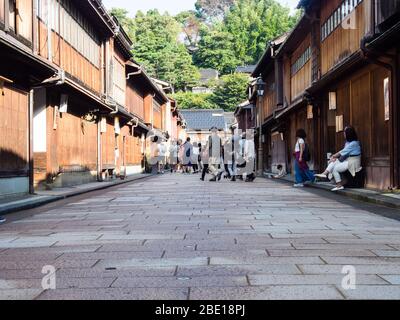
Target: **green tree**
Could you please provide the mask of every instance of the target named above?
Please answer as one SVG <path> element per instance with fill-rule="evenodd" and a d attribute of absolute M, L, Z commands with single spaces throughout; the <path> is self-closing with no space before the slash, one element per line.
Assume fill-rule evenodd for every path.
<path fill-rule="evenodd" d="M 201 31 L 201 39 L 199 43 L 199 49 L 194 56 L 194 60 L 197 65 L 201 67 L 209 67 L 217 69 L 224 74 L 232 72 L 238 65 L 253 64 L 257 62 L 264 52 L 268 42 L 288 31 L 296 24 L 299 14 L 292 15 L 289 8 L 282 5 L 276 0 L 235 0 L 228 10 L 225 14 L 222 22 L 214 23 Z"/>
<path fill-rule="evenodd" d="M 218 70 L 221 74 L 225 74 L 233 72 L 240 62 L 236 57 L 233 45 L 233 37 L 230 33 L 219 30 L 222 28 L 214 28 L 204 27 L 201 31 L 201 38 L 198 51 L 194 55 L 194 63 L 201 68 L 210 68 Z"/>
<path fill-rule="evenodd" d="M 211 98 L 211 102 L 215 104 L 220 108 L 226 111 L 234 111 L 239 104 L 247 99 L 247 89 L 249 81 L 248 76 L 240 73 L 234 73 L 236 74 L 226 75 L 222 77 L 220 82 Z"/>
<path fill-rule="evenodd" d="M 110 12 L 113 16 L 117 18 L 117 19 L 124 29 L 132 41 L 136 40 L 135 39 L 135 20 L 129 17 L 129 13 L 126 9 L 120 8 L 112 8 Z"/>
<path fill-rule="evenodd" d="M 136 40 L 133 51 L 134 56 L 136 60 L 144 65 L 146 69 L 152 76 L 171 83 L 176 90 L 184 90 L 188 87 L 195 85 L 200 76 L 198 70 L 193 64 L 192 58 L 184 45 L 178 41 L 181 28 L 178 22 L 171 16 L 167 13 L 162 15 L 156 10 L 152 10 L 145 14 L 138 12 L 135 19 L 136 30 L 135 35 Z"/>
<path fill-rule="evenodd" d="M 219 107 L 211 101 L 212 97 L 212 94 L 197 94 L 190 92 L 179 92 L 173 95 L 172 94 L 172 98 L 176 100 L 180 109 L 215 109 Z"/>

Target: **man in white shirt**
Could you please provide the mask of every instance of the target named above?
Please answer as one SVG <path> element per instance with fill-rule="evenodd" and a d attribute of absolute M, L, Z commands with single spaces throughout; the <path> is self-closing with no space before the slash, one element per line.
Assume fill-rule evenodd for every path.
<path fill-rule="evenodd" d="M 244 158 L 246 162 L 246 172 L 245 174 L 247 179 L 246 180 L 247 182 L 251 182 L 255 180 L 255 164 L 256 154 L 254 138 L 254 131 L 252 130 L 248 130 L 246 134 L 246 139 L 244 143 Z"/>
<path fill-rule="evenodd" d="M 167 150 L 166 146 L 164 141 L 161 141 L 158 145 L 159 163 L 158 173 L 164 174 L 165 163 Z"/>

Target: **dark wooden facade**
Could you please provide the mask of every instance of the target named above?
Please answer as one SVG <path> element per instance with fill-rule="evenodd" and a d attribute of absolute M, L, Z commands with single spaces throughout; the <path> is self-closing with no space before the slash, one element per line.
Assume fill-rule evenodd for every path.
<path fill-rule="evenodd" d="M 286 152 L 286 162 L 290 172 L 293 166 L 292 154 L 295 142 L 295 133 L 298 128 L 304 128 L 308 135 L 308 140 L 312 153 L 311 167 L 316 171 L 323 170 L 327 163 L 328 155 L 340 150 L 344 143 L 343 130 L 348 125 L 354 126 L 358 133 L 363 147 L 363 164 L 366 174 L 365 187 L 382 190 L 399 187 L 399 115 L 398 108 L 399 66 L 398 32 L 400 17 L 400 1 L 392 0 L 385 1 L 371 0 L 314 0 L 303 0 L 299 3 L 305 11 L 305 15 L 272 58 L 279 70 L 272 68 L 272 62 L 261 60 L 253 77 L 261 76 L 266 83 L 265 95 L 257 105 L 266 116 L 265 121 L 273 127 L 272 131 L 264 129 L 266 145 L 263 151 L 265 157 L 273 159 L 265 162 L 266 169 L 271 170 L 274 163 L 283 161 L 282 153 Z M 276 106 L 268 107 L 271 99 L 267 89 L 270 85 L 275 85 Z M 276 109 L 272 116 L 269 108 Z M 277 141 L 279 146 L 276 152 Z"/>
<path fill-rule="evenodd" d="M 4 62 L 0 66 L 0 111 L 2 115 L 0 122 L 0 197 L 32 191 L 34 186 L 54 187 L 72 185 L 115 176 L 141 172 L 144 167 L 144 138 L 153 126 L 164 131 L 167 116 L 166 109 L 169 100 L 163 91 L 154 82 L 132 59 L 131 47 L 132 43 L 116 19 L 110 16 L 99 0 L 26 0 L 16 1 L 0 0 L 0 60 Z"/>

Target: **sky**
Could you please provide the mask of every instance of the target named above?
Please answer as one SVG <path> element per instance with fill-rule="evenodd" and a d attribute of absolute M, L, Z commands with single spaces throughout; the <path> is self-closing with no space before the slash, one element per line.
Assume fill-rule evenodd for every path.
<path fill-rule="evenodd" d="M 103 0 L 103 2 L 108 9 L 115 7 L 125 8 L 133 15 L 139 10 L 146 12 L 150 9 L 156 8 L 161 12 L 167 11 L 174 15 L 182 11 L 188 10 L 194 8 L 194 4 L 197 0 Z M 293 8 L 295 8 L 299 1 L 300 0 L 277 0 L 280 2 Z"/>

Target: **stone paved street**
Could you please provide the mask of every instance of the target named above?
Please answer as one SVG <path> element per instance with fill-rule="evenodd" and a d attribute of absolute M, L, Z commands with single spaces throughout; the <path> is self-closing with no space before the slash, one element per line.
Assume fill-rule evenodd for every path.
<path fill-rule="evenodd" d="M 397 214 L 394 210 L 360 203 L 321 191 L 307 189 L 299 190 L 281 182 L 259 179 L 253 184 L 223 182 L 216 184 L 198 181 L 199 177 L 168 174 L 60 202 L 27 212 L 8 217 L 10 222 L 0 227 L 0 299 L 400 299 L 400 222 L 374 213 Z M 56 267 L 56 290 L 42 290 L 42 268 L 47 265 Z M 356 272 L 356 290 L 345 290 L 342 286 L 342 268 L 347 265 L 354 265 Z"/>

